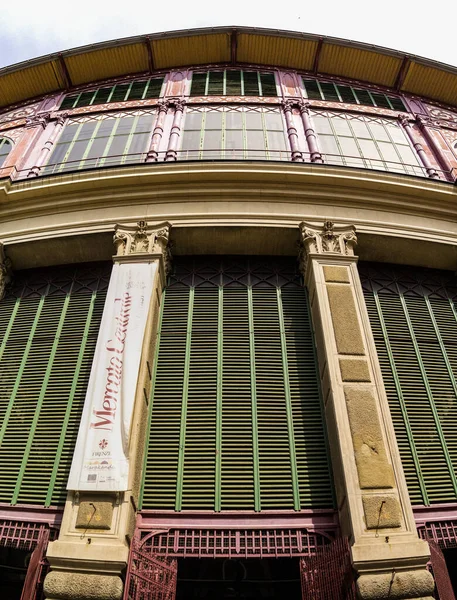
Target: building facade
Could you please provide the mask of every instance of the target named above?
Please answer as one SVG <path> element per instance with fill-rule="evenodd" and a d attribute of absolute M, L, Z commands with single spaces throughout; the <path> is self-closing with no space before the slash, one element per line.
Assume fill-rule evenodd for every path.
<path fill-rule="evenodd" d="M 131 38 L 52 55 L 0 70 L 0 567 L 8 598 L 63 600 L 224 598 L 383 599 L 453 599 L 457 584 L 457 319 L 455 270 L 457 262 L 457 69 L 394 51 L 311 35 L 244 28 L 215 28 Z"/>

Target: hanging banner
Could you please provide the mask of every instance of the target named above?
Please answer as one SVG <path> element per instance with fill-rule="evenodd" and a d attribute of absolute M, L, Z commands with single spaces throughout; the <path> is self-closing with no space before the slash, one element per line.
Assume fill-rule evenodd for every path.
<path fill-rule="evenodd" d="M 128 457 L 129 437 L 144 335 L 157 263 L 114 263 L 96 347 L 85 402 L 67 488 L 71 490 L 110 491 L 125 491 L 128 487 L 128 477 L 129 461 Z"/>

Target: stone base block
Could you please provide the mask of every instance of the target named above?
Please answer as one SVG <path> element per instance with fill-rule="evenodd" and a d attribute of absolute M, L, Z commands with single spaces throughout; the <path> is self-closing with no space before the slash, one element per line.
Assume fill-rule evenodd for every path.
<path fill-rule="evenodd" d="M 44 583 L 44 589 L 45 597 L 49 600 L 121 600 L 123 593 L 123 583 L 120 577 L 116 576 L 85 573 L 76 573 L 60 571 L 51 571 L 47 576 Z"/>
<path fill-rule="evenodd" d="M 391 573 L 375 574 L 363 574 L 358 578 L 357 583 L 359 595 L 362 600 L 427 600 L 432 597 L 435 586 L 433 576 L 426 569 L 421 570 L 407 571 L 392 571 Z"/>

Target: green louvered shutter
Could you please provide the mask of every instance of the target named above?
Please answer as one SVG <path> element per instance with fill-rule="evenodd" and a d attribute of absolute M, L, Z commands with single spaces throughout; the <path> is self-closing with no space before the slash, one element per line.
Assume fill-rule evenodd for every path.
<path fill-rule="evenodd" d="M 0 304 L 0 502 L 19 504 L 57 505 L 65 502 L 67 480 L 77 435 L 110 272 L 110 264 L 63 267 L 16 273 L 12 290 Z"/>
<path fill-rule="evenodd" d="M 300 283 L 294 260 L 282 259 L 209 258 L 195 259 L 175 259 L 175 270 L 165 294 L 162 310 L 150 408 L 149 434 L 144 473 L 142 508 L 186 510 L 238 510 L 299 509 L 332 506 L 332 488 L 322 415 L 313 339 L 306 294 Z"/>
<path fill-rule="evenodd" d="M 457 380 L 457 314 L 455 304 L 457 293 L 455 277 L 447 272 L 380 265 L 360 264 L 360 270 L 369 314 L 398 443 L 412 502 L 418 504 L 427 504 L 443 502 L 455 502 L 457 498 Z"/>

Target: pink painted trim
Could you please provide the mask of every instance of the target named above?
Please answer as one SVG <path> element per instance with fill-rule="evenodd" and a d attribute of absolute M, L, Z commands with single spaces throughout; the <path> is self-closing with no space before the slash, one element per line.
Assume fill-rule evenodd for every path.
<path fill-rule="evenodd" d="M 444 521 L 457 520 L 457 503 L 452 503 L 450 504 L 438 504 L 431 506 L 413 506 L 413 512 L 417 527 L 423 526 L 427 523 L 433 522 Z"/>
<path fill-rule="evenodd" d="M 274 511 L 263 511 L 262 513 L 233 511 L 221 513 L 195 512 L 185 512 L 177 513 L 173 511 L 166 512 L 142 511 L 137 515 L 137 527 L 141 529 L 267 529 L 280 529 L 289 528 L 298 529 L 334 531 L 339 530 L 339 524 L 337 511 L 330 509 L 317 509 L 297 512 L 293 511 L 282 512 Z"/>
<path fill-rule="evenodd" d="M 22 505 L 11 506 L 0 503 L 0 519 L 19 521 L 23 521 L 47 524 L 52 527 L 58 527 L 61 523 L 64 509 L 61 507 L 54 507 L 46 508 L 34 506 Z"/>

